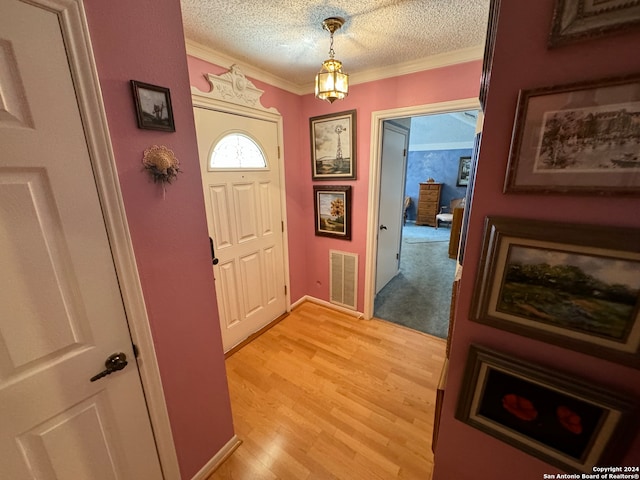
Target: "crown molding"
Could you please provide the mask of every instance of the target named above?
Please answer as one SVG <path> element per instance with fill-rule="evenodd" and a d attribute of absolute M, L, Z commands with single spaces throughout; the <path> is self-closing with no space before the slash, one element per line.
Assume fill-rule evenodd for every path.
<path fill-rule="evenodd" d="M 367 70 L 362 72 L 349 75 L 349 84 L 354 85 L 410 74 L 478 60 L 482 60 L 484 53 L 484 45 L 476 46 L 436 55 L 413 61 Z M 304 89 L 305 94 L 314 93 L 314 87 L 313 83 L 308 83 Z"/>
<path fill-rule="evenodd" d="M 423 59 L 372 69 L 349 76 L 350 85 L 354 85 L 444 67 L 483 59 L 484 51 L 484 44 L 476 46 L 431 56 Z M 215 51 L 208 47 L 188 39 L 185 39 L 187 54 L 200 59 L 222 67 L 227 67 L 234 64 L 240 65 L 247 76 L 298 95 L 306 95 L 314 92 L 314 86 L 311 82 L 303 85 L 299 85 L 281 78 L 265 71 L 251 66 L 235 58 Z"/>
<path fill-rule="evenodd" d="M 281 78 L 263 70 L 247 64 L 235 58 L 215 51 L 208 47 L 188 39 L 185 39 L 187 54 L 200 59 L 227 69 L 232 65 L 239 65 L 245 74 L 253 79 L 267 83 L 272 86 L 277 87 L 294 94 L 301 95 L 307 93 L 304 88 L 294 83 Z"/>

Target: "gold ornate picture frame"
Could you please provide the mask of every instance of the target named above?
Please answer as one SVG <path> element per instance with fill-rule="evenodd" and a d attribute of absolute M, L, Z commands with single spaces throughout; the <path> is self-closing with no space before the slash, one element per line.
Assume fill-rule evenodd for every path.
<path fill-rule="evenodd" d="M 596 3 L 592 0 L 556 0 L 549 42 L 550 47 L 554 47 L 577 41 L 591 39 L 640 27 L 640 0 L 600 0 Z"/>

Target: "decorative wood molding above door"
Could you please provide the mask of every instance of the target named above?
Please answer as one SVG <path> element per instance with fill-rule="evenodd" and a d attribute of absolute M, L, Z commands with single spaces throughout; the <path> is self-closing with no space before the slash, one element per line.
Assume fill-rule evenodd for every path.
<path fill-rule="evenodd" d="M 264 91 L 257 88 L 244 74 L 238 65 L 233 64 L 227 72 L 220 75 L 205 74 L 205 77 L 212 87 L 210 92 L 203 92 L 195 87 L 191 88 L 192 94 L 241 106 L 273 113 L 278 113 L 275 108 L 266 108 L 261 103 L 261 98 L 264 93 Z"/>

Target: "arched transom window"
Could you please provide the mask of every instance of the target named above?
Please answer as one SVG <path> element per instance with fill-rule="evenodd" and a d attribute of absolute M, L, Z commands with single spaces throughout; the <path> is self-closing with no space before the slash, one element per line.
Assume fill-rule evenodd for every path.
<path fill-rule="evenodd" d="M 223 137 L 216 145 L 211 154 L 209 165 L 210 169 L 263 169 L 267 167 L 267 160 L 262 150 L 257 143 L 248 136 L 238 133 L 231 133 Z"/>

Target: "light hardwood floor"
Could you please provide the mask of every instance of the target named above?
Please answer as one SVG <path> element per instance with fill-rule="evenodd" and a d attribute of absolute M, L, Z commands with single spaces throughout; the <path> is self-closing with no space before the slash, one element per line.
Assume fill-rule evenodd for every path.
<path fill-rule="evenodd" d="M 436 388 L 445 355 L 445 341 L 380 320 L 361 320 L 306 301 L 285 319 L 227 359 L 226 364 L 236 434 L 244 442 L 208 479 L 305 480 L 347 479 L 351 480 L 430 479 L 433 463 L 431 444 Z"/>

